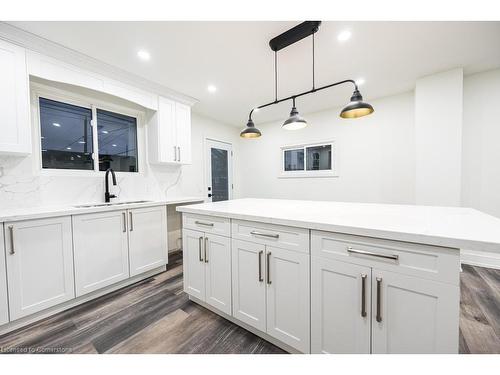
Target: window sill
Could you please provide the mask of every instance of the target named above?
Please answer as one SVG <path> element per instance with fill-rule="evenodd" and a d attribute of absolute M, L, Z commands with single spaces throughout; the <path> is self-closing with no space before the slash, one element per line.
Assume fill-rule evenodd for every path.
<path fill-rule="evenodd" d="M 295 172 L 282 172 L 279 176 L 278 174 L 278 178 L 326 178 L 339 177 L 339 175 L 333 171 L 297 171 Z"/>

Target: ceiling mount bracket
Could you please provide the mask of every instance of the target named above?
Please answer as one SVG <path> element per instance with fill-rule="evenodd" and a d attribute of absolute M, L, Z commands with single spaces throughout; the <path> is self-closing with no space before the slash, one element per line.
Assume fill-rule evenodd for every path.
<path fill-rule="evenodd" d="M 306 21 L 290 29 L 275 37 L 269 41 L 269 45 L 271 49 L 276 52 L 293 44 L 317 32 L 322 21 Z"/>

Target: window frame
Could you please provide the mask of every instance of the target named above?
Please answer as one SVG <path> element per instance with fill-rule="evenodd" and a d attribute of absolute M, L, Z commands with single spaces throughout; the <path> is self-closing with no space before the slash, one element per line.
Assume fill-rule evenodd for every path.
<path fill-rule="evenodd" d="M 143 146 L 145 143 L 145 135 L 144 124 L 145 112 L 138 109 L 117 104 L 90 96 L 80 94 L 46 85 L 36 82 L 30 82 L 31 96 L 31 111 L 33 115 L 33 140 L 33 155 L 35 156 L 34 171 L 36 175 L 55 176 L 95 176 L 103 175 L 106 171 L 100 171 L 98 159 L 99 153 L 99 148 L 97 129 L 97 109 L 100 109 L 132 117 L 136 119 L 136 128 L 137 154 L 138 172 L 114 171 L 118 175 L 133 176 L 138 175 L 143 176 L 146 168 L 145 161 L 145 150 Z M 94 170 L 89 170 L 47 168 L 43 168 L 42 161 L 41 128 L 40 103 L 40 98 L 44 98 L 68 104 L 90 109 L 92 110 L 92 133 Z"/>
<path fill-rule="evenodd" d="M 279 178 L 306 178 L 329 177 L 338 177 L 337 149 L 335 140 L 324 141 L 289 145 L 285 145 L 280 147 L 281 154 Z M 320 146 L 331 146 L 331 164 L 332 168 L 329 170 L 307 170 L 307 148 L 312 147 L 317 147 Z M 289 151 L 291 150 L 303 150 L 304 154 L 304 170 L 285 171 L 285 151 Z"/>

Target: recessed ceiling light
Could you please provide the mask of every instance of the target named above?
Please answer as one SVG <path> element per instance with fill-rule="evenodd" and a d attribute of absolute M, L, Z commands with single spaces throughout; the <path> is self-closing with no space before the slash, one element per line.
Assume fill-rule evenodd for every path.
<path fill-rule="evenodd" d="M 213 85 L 208 85 L 207 90 L 209 91 L 207 92 L 214 93 L 217 91 L 217 87 Z"/>
<path fill-rule="evenodd" d="M 355 80 L 356 84 L 359 86 L 363 85 L 365 83 L 365 79 L 363 78 L 359 78 Z"/>
<path fill-rule="evenodd" d="M 104 134 L 108 134 L 108 131 L 107 130 L 103 130 L 102 133 Z"/>
<path fill-rule="evenodd" d="M 60 127 L 61 125 L 58 123 L 53 123 L 52 125 L 56 127 Z"/>
<path fill-rule="evenodd" d="M 84 144 L 87 142 L 83 141 L 78 141 L 79 144 Z"/>
<path fill-rule="evenodd" d="M 351 37 L 352 33 L 348 30 L 343 30 L 345 31 L 340 32 L 337 37 L 338 41 L 343 42 L 347 41 Z"/>
<path fill-rule="evenodd" d="M 150 60 L 151 57 L 149 52 L 145 50 L 139 50 L 137 53 L 137 55 L 141 60 L 146 61 Z"/>
<path fill-rule="evenodd" d="M 118 146 L 116 144 L 112 144 L 113 148 L 114 147 Z"/>
<path fill-rule="evenodd" d="M 71 147 L 66 147 L 67 150 L 71 150 Z"/>
<path fill-rule="evenodd" d="M 40 150 L 43 152 L 47 152 L 47 150 L 45 149 Z"/>

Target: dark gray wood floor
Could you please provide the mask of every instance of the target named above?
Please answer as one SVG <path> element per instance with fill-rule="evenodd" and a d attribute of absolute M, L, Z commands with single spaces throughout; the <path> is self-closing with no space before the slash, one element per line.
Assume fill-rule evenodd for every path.
<path fill-rule="evenodd" d="M 16 331 L 0 337 L 0 352 L 86 353 L 283 353 L 282 350 L 196 304 L 189 301 L 187 296 L 182 290 L 182 256 L 178 253 L 170 256 L 168 271 L 51 317 Z M 461 277 L 460 353 L 500 353 L 500 271 L 465 265 Z"/>

